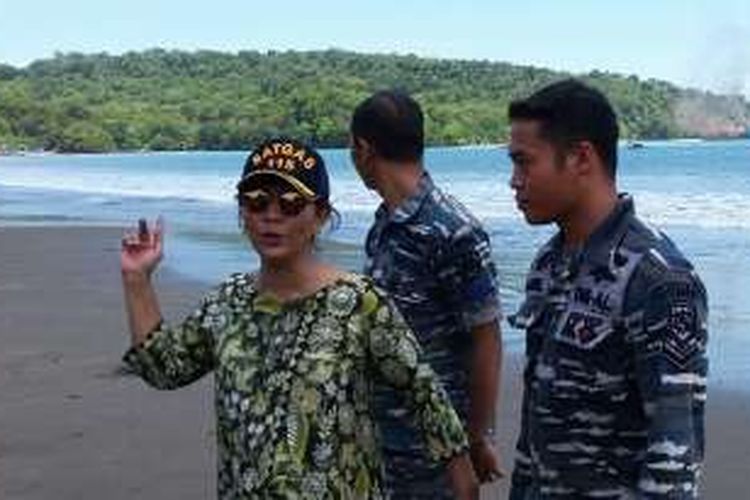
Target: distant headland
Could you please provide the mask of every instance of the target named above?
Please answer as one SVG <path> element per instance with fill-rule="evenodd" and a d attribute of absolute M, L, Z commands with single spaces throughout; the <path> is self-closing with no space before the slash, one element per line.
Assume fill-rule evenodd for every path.
<path fill-rule="evenodd" d="M 130 150 L 241 150 L 271 134 L 285 134 L 325 147 L 346 146 L 349 116 L 356 104 L 373 90 L 394 86 L 412 93 L 424 105 L 428 140 L 431 144 L 452 145 L 495 143 L 507 140 L 508 126 L 506 114 L 508 102 L 552 81 L 575 75 L 606 92 L 620 116 L 623 138 L 632 141 L 689 137 L 722 138 L 747 136 L 750 131 L 750 103 L 742 97 L 682 88 L 667 82 L 597 71 L 576 75 L 540 68 L 485 61 L 431 59 L 408 55 L 370 55 L 337 50 L 302 52 L 262 52 L 170 51 L 154 49 L 120 55 L 67 53 L 34 62 L 23 68 L 0 64 L 0 151 L 104 152 Z"/>

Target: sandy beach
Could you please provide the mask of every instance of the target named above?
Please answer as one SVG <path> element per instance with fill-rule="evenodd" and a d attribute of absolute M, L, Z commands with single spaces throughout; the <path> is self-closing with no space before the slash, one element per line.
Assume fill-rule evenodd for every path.
<path fill-rule="evenodd" d="M 119 229 L 111 228 L 0 228 L 0 464 L 0 498 L 4 500 L 29 499 L 215 499 L 212 381 L 210 377 L 188 388 L 173 392 L 158 392 L 120 371 L 120 358 L 128 343 L 118 268 Z M 704 499 L 747 499 L 750 446 L 750 393 L 732 393 L 713 386 L 709 395 Z M 521 357 L 506 356 L 503 397 L 497 419 L 505 466 L 511 469 L 518 416 Z M 176 320 L 190 310 L 207 286 L 183 278 L 166 267 L 159 272 L 158 285 L 165 317 Z M 484 498 L 505 498 L 505 484 L 484 488 Z"/>

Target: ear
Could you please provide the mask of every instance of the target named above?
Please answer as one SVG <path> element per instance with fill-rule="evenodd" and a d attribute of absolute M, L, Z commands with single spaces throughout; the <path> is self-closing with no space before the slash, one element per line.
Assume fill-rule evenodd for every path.
<path fill-rule="evenodd" d="M 567 156 L 570 165 L 582 176 L 588 176 L 593 173 L 600 162 L 598 154 L 592 143 L 588 141 L 581 141 L 570 147 Z"/>
<path fill-rule="evenodd" d="M 369 158 L 372 154 L 374 150 L 372 146 L 366 139 L 359 137 L 353 137 L 353 144 L 358 153 L 365 158 Z"/>

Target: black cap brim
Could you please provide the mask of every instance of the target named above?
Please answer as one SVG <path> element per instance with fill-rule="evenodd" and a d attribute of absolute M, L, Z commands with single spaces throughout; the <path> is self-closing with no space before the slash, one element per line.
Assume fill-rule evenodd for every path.
<path fill-rule="evenodd" d="M 254 180 L 260 181 L 263 177 L 268 177 L 283 180 L 298 192 L 304 196 L 311 199 L 316 198 L 316 194 L 308 187 L 298 179 L 293 176 L 280 171 L 267 169 L 263 169 L 253 171 L 242 179 L 241 179 L 237 185 L 237 189 L 241 190 L 244 188 Z"/>

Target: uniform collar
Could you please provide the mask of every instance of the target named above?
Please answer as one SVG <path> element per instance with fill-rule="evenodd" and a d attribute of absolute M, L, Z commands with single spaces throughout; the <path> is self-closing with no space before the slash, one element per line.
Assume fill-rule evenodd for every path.
<path fill-rule="evenodd" d="M 603 266 L 609 266 L 613 253 L 621 243 L 630 222 L 635 216 L 635 209 L 633 200 L 630 195 L 624 193 L 619 195 L 617 203 L 612 211 L 587 239 L 580 251 L 568 256 L 567 261 L 576 261 L 575 267 L 588 262 L 592 267 Z M 558 232 L 548 244 L 548 251 L 551 251 L 552 255 L 564 256 L 562 232 Z"/>
<path fill-rule="evenodd" d="M 407 198 L 393 211 L 389 213 L 385 203 L 381 204 L 377 211 L 376 217 L 379 221 L 385 219 L 390 223 L 401 224 L 407 222 L 415 216 L 419 211 L 427 197 L 434 191 L 435 187 L 428 173 L 424 172 L 419 181 L 416 192 Z"/>
<path fill-rule="evenodd" d="M 621 243 L 630 222 L 635 217 L 635 209 L 633 199 L 627 194 L 621 194 L 615 207 L 608 216 L 591 235 L 584 246 L 581 257 L 583 262 L 589 262 L 595 265 L 609 265 L 613 253 Z"/>

